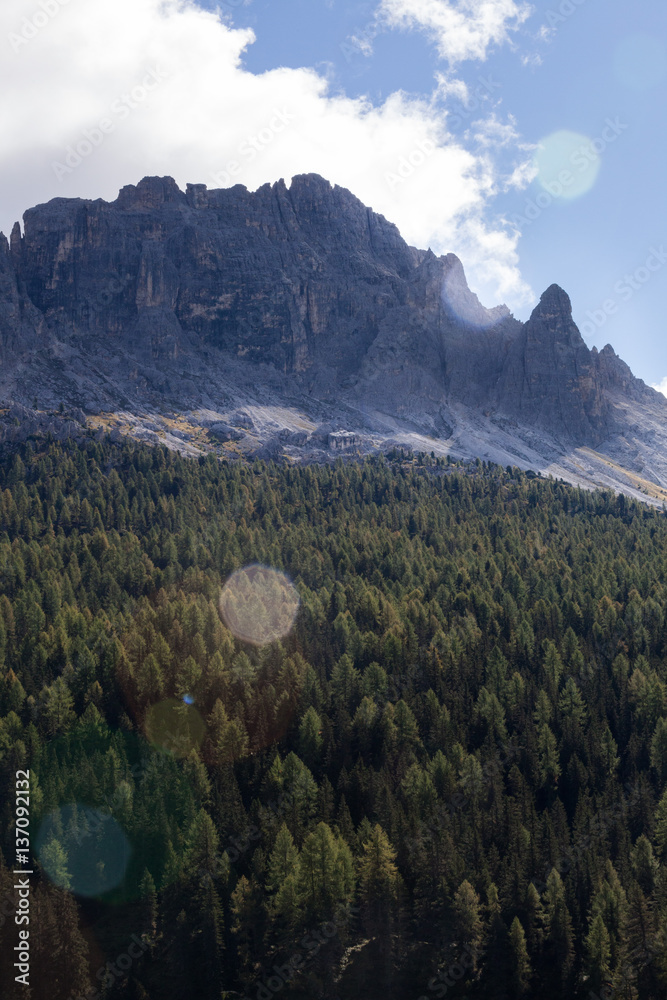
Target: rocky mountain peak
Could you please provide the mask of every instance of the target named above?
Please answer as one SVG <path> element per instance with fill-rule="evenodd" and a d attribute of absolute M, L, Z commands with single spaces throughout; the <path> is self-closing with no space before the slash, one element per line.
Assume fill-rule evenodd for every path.
<path fill-rule="evenodd" d="M 21 250 L 22 241 L 21 228 L 18 220 L 14 225 L 11 233 L 9 243 L 12 254 L 19 254 Z"/>
<path fill-rule="evenodd" d="M 185 204 L 187 200 L 174 179 L 168 176 L 163 177 L 146 176 L 136 185 L 128 185 L 122 188 L 114 205 L 119 209 L 124 210 L 138 209 L 149 210 L 159 209 L 163 205 L 169 203 Z"/>
<path fill-rule="evenodd" d="M 462 262 L 455 254 L 450 253 L 439 259 L 443 269 L 442 296 L 444 307 L 449 310 L 463 323 L 469 326 L 487 328 L 497 323 L 502 319 L 510 316 L 510 312 L 506 305 L 500 305 L 490 309 L 483 306 L 478 297 L 469 287 Z"/>
<path fill-rule="evenodd" d="M 172 177 L 148 177 L 122 188 L 115 201 L 58 198 L 25 212 L 23 233 L 17 222 L 8 241 L 0 240 L 0 399 L 56 410 L 61 401 L 89 412 L 208 412 L 211 424 L 229 436 L 245 400 L 262 399 L 275 415 L 294 405 L 328 430 L 350 431 L 355 442 L 365 441 L 363 428 L 411 428 L 411 432 L 459 441 L 462 452 L 479 454 L 479 441 L 510 434 L 502 462 L 511 461 L 520 440 L 549 440 L 552 450 L 601 445 L 629 425 L 629 405 L 667 424 L 667 401 L 638 381 L 611 348 L 590 352 L 573 321 L 570 297 L 556 284 L 547 288 L 527 323 L 519 323 L 504 305 L 487 310 L 469 287 L 461 260 L 453 253 L 442 256 L 406 245 L 397 228 L 348 191 L 315 174 L 304 174 L 250 191 L 242 185 L 218 189 L 190 183 L 183 193 Z M 301 415 L 275 447 L 304 438 Z M 270 438 L 273 417 L 262 424 Z"/>
<path fill-rule="evenodd" d="M 590 352 L 573 320 L 571 300 L 565 291 L 558 284 L 552 284 L 542 295 L 538 304 L 533 311 L 526 325 L 529 337 L 535 341 L 567 344 L 569 350 L 575 352 L 581 365 L 590 358 Z"/>
<path fill-rule="evenodd" d="M 572 316 L 572 308 L 571 301 L 568 295 L 559 285 L 554 283 L 547 288 L 540 297 L 540 301 L 533 311 L 531 318 L 539 319 L 556 318 L 560 320 L 571 320 Z"/>

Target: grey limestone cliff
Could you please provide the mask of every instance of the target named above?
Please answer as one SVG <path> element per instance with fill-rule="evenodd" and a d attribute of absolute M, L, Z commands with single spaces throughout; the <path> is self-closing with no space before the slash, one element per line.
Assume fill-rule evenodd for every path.
<path fill-rule="evenodd" d="M 216 190 L 190 184 L 184 193 L 171 178 L 149 177 L 122 189 L 114 202 L 61 198 L 28 210 L 8 241 L 0 235 L 0 399 L 49 409 L 61 401 L 88 411 L 208 411 L 222 428 L 231 410 L 253 401 L 272 406 L 295 406 L 318 423 L 326 418 L 334 431 L 374 430 L 389 435 L 402 428 L 476 449 L 475 440 L 493 436 L 493 427 L 530 443 L 540 433 L 549 438 L 542 455 L 579 447 L 599 448 L 637 425 L 637 410 L 650 412 L 650 426 L 667 424 L 667 402 L 634 376 L 610 348 L 589 351 L 573 321 L 569 297 L 556 284 L 547 289 L 527 323 L 517 322 L 504 305 L 486 310 L 468 287 L 460 260 L 451 253 L 441 257 L 406 245 L 395 226 L 363 205 L 355 196 L 315 175 L 303 175 L 250 192 L 242 186 Z M 285 426 L 282 441 L 302 442 L 304 428 Z M 266 424 L 275 432 L 281 421 L 273 418 Z"/>

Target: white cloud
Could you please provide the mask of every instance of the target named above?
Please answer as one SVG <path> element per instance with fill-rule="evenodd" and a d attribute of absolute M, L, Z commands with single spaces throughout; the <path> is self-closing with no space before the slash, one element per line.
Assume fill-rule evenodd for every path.
<path fill-rule="evenodd" d="M 651 384 L 651 387 L 658 391 L 667 396 L 667 376 L 665 376 L 660 383 Z"/>
<path fill-rule="evenodd" d="M 523 66 L 528 67 L 537 68 L 543 64 L 543 57 L 537 53 L 532 53 L 530 54 L 524 54 L 521 58 L 521 62 Z"/>
<path fill-rule="evenodd" d="M 467 84 L 463 80 L 439 73 L 437 73 L 435 77 L 437 85 L 437 91 L 442 99 L 453 98 L 462 103 L 468 103 L 470 100 L 470 92 Z"/>
<path fill-rule="evenodd" d="M 505 185 L 505 190 L 515 189 L 520 191 L 525 189 L 534 180 L 538 173 L 538 170 L 533 158 L 521 162 L 506 180 Z M 533 149 L 537 147 L 528 147 Z"/>
<path fill-rule="evenodd" d="M 471 59 L 485 59 L 490 46 L 502 44 L 508 40 L 511 32 L 521 25 L 531 13 L 529 4 L 515 0 L 381 0 L 377 15 L 391 27 L 424 29 L 436 42 L 440 56 L 452 64 Z"/>
<path fill-rule="evenodd" d="M 486 117 L 473 123 L 471 127 L 471 133 L 478 146 L 490 149 L 500 149 L 508 147 L 516 148 L 519 144 L 519 136 L 514 119 L 510 116 L 508 122 L 501 122 L 493 112 Z"/>
<path fill-rule="evenodd" d="M 490 200 L 502 184 L 490 150 L 472 151 L 446 132 L 446 118 L 439 96 L 424 101 L 397 91 L 380 105 L 331 93 L 328 81 L 312 69 L 276 69 L 259 75 L 245 71 L 241 63 L 244 50 L 255 41 L 252 31 L 231 28 L 215 15 L 184 0 L 72 0 L 41 0 L 44 7 L 57 12 L 43 20 L 38 0 L 4 0 L 0 12 L 0 84 L 5 97 L 0 114 L 2 187 L 0 191 L 0 227 L 6 231 L 26 208 L 57 196 L 114 199 L 120 187 L 148 175 L 173 175 L 183 189 L 188 181 L 216 187 L 242 183 L 251 188 L 299 173 L 316 172 L 345 187 L 396 224 L 410 243 L 442 253 L 452 251 L 461 255 L 473 287 L 491 304 L 504 299 L 515 309 L 533 296 L 519 275 L 515 236 L 487 220 Z M 468 5 L 471 19 L 479 16 L 485 42 L 502 40 L 503 31 L 489 13 L 491 6 L 511 10 L 517 5 L 503 1 Z M 77 167 L 69 146 L 87 152 Z M 471 41 L 465 51 L 477 51 Z"/>

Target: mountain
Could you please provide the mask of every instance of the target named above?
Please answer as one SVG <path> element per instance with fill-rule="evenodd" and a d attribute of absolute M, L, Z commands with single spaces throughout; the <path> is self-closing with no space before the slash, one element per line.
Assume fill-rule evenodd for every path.
<path fill-rule="evenodd" d="M 217 190 L 190 184 L 183 193 L 172 178 L 149 177 L 122 189 L 114 202 L 58 198 L 27 211 L 8 240 L 0 233 L 0 396 L 8 410 L 3 435 L 12 438 L 45 425 L 54 431 L 54 411 L 64 407 L 69 432 L 83 424 L 158 441 L 192 454 L 207 450 L 318 459 L 334 451 L 367 452 L 397 445 L 537 469 L 583 485 L 605 485 L 661 503 L 667 496 L 667 400 L 635 377 L 610 348 L 589 350 L 574 323 L 569 296 L 555 284 L 547 289 L 527 323 L 518 322 L 504 305 L 486 310 L 468 287 L 461 263 L 453 253 L 442 256 L 408 246 L 395 226 L 363 205 L 355 196 L 316 175 L 303 175 L 249 192 L 243 185 Z"/>

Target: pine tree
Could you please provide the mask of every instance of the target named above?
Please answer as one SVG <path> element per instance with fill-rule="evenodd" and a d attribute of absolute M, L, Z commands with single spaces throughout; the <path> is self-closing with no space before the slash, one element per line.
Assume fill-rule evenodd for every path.
<path fill-rule="evenodd" d="M 632 851 L 631 858 L 633 873 L 642 891 L 646 896 L 650 896 L 654 891 L 659 873 L 660 867 L 654 855 L 652 846 L 650 841 L 644 834 L 637 839 Z"/>
<path fill-rule="evenodd" d="M 557 785 L 561 772 L 559 760 L 557 741 L 547 723 L 540 725 L 538 733 L 539 767 L 540 779 L 544 788 L 552 789 Z"/>
<path fill-rule="evenodd" d="M 204 876 L 212 878 L 226 877 L 226 866 L 223 858 L 219 852 L 219 838 L 213 822 L 209 814 L 202 808 L 198 813 L 191 825 L 187 837 L 185 857 L 186 861 L 185 865 L 187 874 L 196 880 Z"/>
<path fill-rule="evenodd" d="M 137 686 L 140 699 L 145 703 L 150 703 L 158 701 L 162 698 L 165 688 L 165 683 L 162 669 L 156 657 L 150 652 L 137 671 Z"/>
<path fill-rule="evenodd" d="M 266 885 L 269 891 L 277 893 L 288 876 L 293 875 L 298 871 L 299 863 L 299 853 L 294 843 L 293 837 L 284 822 L 276 835 L 274 846 L 269 857 L 267 868 Z"/>
<path fill-rule="evenodd" d="M 659 802 L 655 814 L 655 832 L 654 837 L 658 853 L 661 859 L 667 862 L 667 789 L 665 789 Z"/>
<path fill-rule="evenodd" d="M 195 890 L 189 914 L 192 939 L 192 961 L 194 972 L 194 993 L 205 1000 L 218 1000 L 223 979 L 223 949 L 224 917 L 220 898 L 214 880 L 209 876 L 203 876 L 199 881 Z"/>
<path fill-rule="evenodd" d="M 258 961 L 262 953 L 264 922 L 258 885 L 253 881 L 241 876 L 231 896 L 232 929 L 238 954 L 241 978 L 244 983 L 252 982 L 258 969 Z"/>
<path fill-rule="evenodd" d="M 654 959 L 656 951 L 656 919 L 651 902 L 645 897 L 639 886 L 632 886 L 628 893 L 628 913 L 626 931 L 627 960 L 633 965 L 636 971 L 637 988 L 640 996 L 652 996 L 657 986 L 657 971 Z"/>
<path fill-rule="evenodd" d="M 603 984 L 610 980 L 611 964 L 611 950 L 610 937 L 601 915 L 599 914 L 593 918 L 586 938 L 587 968 L 591 986 L 595 992 L 599 992 Z"/>
<path fill-rule="evenodd" d="M 534 960 L 540 955 L 544 941 L 545 915 L 541 899 L 532 881 L 526 891 L 525 907 L 526 917 L 526 934 L 529 951 Z"/>
<path fill-rule="evenodd" d="M 52 836 L 42 849 L 40 853 L 40 864 L 53 884 L 63 889 L 70 889 L 72 885 L 72 876 L 68 868 L 69 863 L 67 853 L 60 841 Z"/>
<path fill-rule="evenodd" d="M 243 723 L 240 719 L 230 719 L 222 702 L 218 698 L 209 718 L 211 752 L 212 760 L 216 767 L 225 767 L 247 756 L 249 743 L 247 732 Z"/>
<path fill-rule="evenodd" d="M 574 943 L 571 917 L 567 906 L 562 879 L 556 869 L 552 869 L 547 879 L 547 884 L 543 897 L 546 927 L 545 942 L 545 960 L 553 968 L 563 994 L 567 991 L 574 957 Z"/>
<path fill-rule="evenodd" d="M 359 889 L 366 908 L 366 914 L 369 924 L 375 927 L 388 925 L 391 908 L 397 903 L 401 884 L 401 880 L 396 863 L 396 853 L 393 849 L 385 832 L 376 824 L 372 829 L 370 837 L 362 846 L 362 853 L 359 863 Z"/>
<path fill-rule="evenodd" d="M 323 823 L 319 823 L 313 832 L 306 837 L 300 857 L 299 886 L 307 920 L 312 921 L 331 919 L 337 907 L 348 904 L 352 896 L 355 881 L 351 853 L 346 845 L 340 838 L 336 838 L 329 827 Z"/>
<path fill-rule="evenodd" d="M 396 943 L 395 939 L 398 927 L 398 909 L 401 880 L 396 863 L 396 855 L 384 830 L 377 824 L 373 827 L 369 839 L 362 844 L 362 854 L 358 864 L 360 893 L 362 904 L 362 917 L 365 930 L 371 940 L 368 961 L 377 971 L 379 983 L 386 995 L 391 996 L 393 992 L 394 978 L 392 963 Z"/>
<path fill-rule="evenodd" d="M 610 860 L 606 862 L 606 877 L 593 899 L 591 910 L 591 918 L 600 915 L 609 934 L 611 951 L 610 965 L 612 969 L 616 969 L 620 963 L 621 957 L 622 945 L 626 936 L 626 929 L 628 910 L 627 898 L 619 877 Z"/>
<path fill-rule="evenodd" d="M 323 743 L 322 734 L 322 722 L 316 710 L 311 706 L 304 715 L 299 727 L 299 736 L 298 740 L 300 756 L 308 766 L 315 767 L 319 761 Z"/>
<path fill-rule="evenodd" d="M 151 949 L 154 950 L 156 942 L 157 932 L 158 910 L 158 901 L 155 883 L 151 874 L 146 868 L 139 884 L 139 891 L 141 903 L 141 913 L 142 933 L 147 934 L 151 944 Z"/>
<path fill-rule="evenodd" d="M 42 694 L 43 708 L 43 713 L 46 731 L 51 737 L 63 732 L 71 725 L 75 718 L 75 714 L 73 710 L 73 699 L 68 687 L 63 678 L 59 677 L 52 685 L 44 689 Z"/>
<path fill-rule="evenodd" d="M 651 767 L 656 771 L 660 783 L 663 788 L 667 782 L 667 718 L 662 717 L 658 721 L 651 741 L 650 754 Z"/>
<path fill-rule="evenodd" d="M 528 990 L 532 972 L 528 952 L 525 933 L 518 917 L 514 917 L 510 928 L 509 939 L 512 956 L 512 978 L 513 996 L 517 998 L 524 996 Z"/>
<path fill-rule="evenodd" d="M 508 929 L 502 917 L 502 910 L 497 887 L 494 883 L 490 883 L 487 889 L 485 949 L 485 974 L 484 978 L 492 995 L 498 1000 L 506 1000 L 508 993 L 508 987 L 512 979 L 512 954 L 509 939 Z"/>
<path fill-rule="evenodd" d="M 481 914 L 480 898 L 468 880 L 464 880 L 456 891 L 453 902 L 453 913 L 454 917 L 453 930 L 457 944 L 468 949 L 472 959 L 473 972 L 476 968 L 480 955 L 483 938 L 483 924 Z"/>

